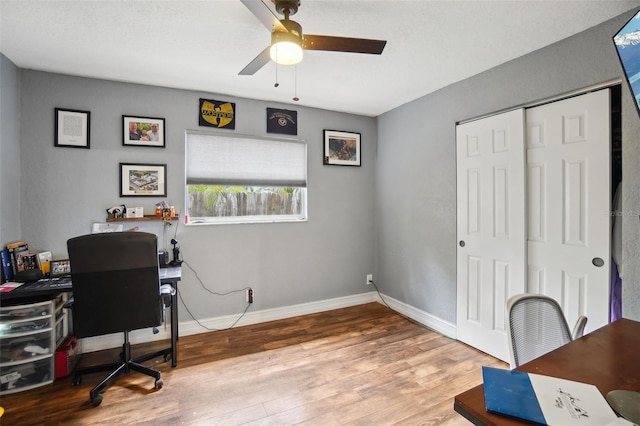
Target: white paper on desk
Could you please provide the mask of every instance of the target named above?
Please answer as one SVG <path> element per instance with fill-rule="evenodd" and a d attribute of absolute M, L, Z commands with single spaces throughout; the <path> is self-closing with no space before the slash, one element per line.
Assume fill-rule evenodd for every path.
<path fill-rule="evenodd" d="M 529 374 L 529 378 L 534 389 L 538 402 L 548 425 L 605 425 L 618 418 L 596 386 L 589 384 L 536 374 Z"/>
<path fill-rule="evenodd" d="M 92 233 L 94 234 L 99 233 L 118 232 L 122 232 L 123 230 L 123 224 L 107 223 L 93 223 L 92 228 Z"/>
<path fill-rule="evenodd" d="M 535 422 L 540 424 L 556 426 L 601 426 L 606 425 L 616 419 L 616 415 L 595 385 L 513 370 L 507 370 L 484 366 L 482 368 L 486 409 L 491 412 L 502 414 Z"/>

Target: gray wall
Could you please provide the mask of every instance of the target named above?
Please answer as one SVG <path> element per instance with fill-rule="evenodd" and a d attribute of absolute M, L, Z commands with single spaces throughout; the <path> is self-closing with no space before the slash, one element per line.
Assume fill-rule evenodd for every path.
<path fill-rule="evenodd" d="M 611 38 L 633 13 L 627 13 L 577 35 L 411 102 L 380 116 L 378 123 L 378 164 L 376 170 L 376 281 L 382 292 L 446 321 L 456 323 L 456 180 L 455 127 L 457 122 L 549 98 L 600 83 L 622 78 L 622 70 Z M 640 231 L 637 218 L 640 205 L 640 169 L 637 165 L 640 154 L 639 130 L 640 124 L 628 87 L 623 85 L 623 209 L 626 214 L 636 211 L 634 219 L 624 222 L 624 265 L 623 316 L 640 320 Z"/>
<path fill-rule="evenodd" d="M 250 285 L 255 289 L 255 311 L 367 292 L 371 289 L 363 284 L 366 273 L 374 272 L 375 282 L 384 293 L 454 325 L 456 316 L 456 287 L 455 122 L 547 98 L 620 77 L 622 72 L 610 37 L 630 16 L 630 12 L 568 39 L 448 87 L 389 112 L 375 119 L 326 111 L 209 94 L 81 78 L 18 69 L 1 56 L 2 124 L 0 150 L 0 244 L 22 237 L 34 247 L 52 250 L 55 257 L 66 256 L 66 239 L 89 231 L 92 222 L 105 220 L 105 208 L 122 203 L 150 210 L 157 199 L 118 198 L 118 162 L 168 163 L 168 201 L 181 210 L 184 203 L 183 130 L 197 128 L 198 97 L 236 101 L 238 110 L 237 133 L 265 135 L 265 107 L 286 107 L 298 110 L 299 136 L 309 143 L 309 221 L 305 223 L 177 227 L 177 237 L 186 261 L 197 271 L 209 288 L 222 292 Z M 640 211 L 640 169 L 636 168 L 640 152 L 640 123 L 627 87 L 623 86 L 623 161 L 624 179 L 623 208 L 626 213 Z M 624 316 L 640 320 L 640 223 L 630 219 L 624 225 Z M 91 110 L 91 149 L 53 148 L 53 111 L 55 107 Z M 321 166 L 323 128 L 362 132 L 364 166 L 356 168 Z M 167 149 L 123 147 L 121 139 L 122 114 L 165 117 L 168 134 Z M 187 266 L 181 288 L 184 299 L 197 318 L 212 317 L 239 312 L 245 306 L 241 295 L 220 299 L 205 293 Z M 162 242 L 168 239 L 158 224 L 142 228 L 159 234 Z M 167 232 L 169 240 L 176 231 L 174 224 Z"/>
<path fill-rule="evenodd" d="M 19 96 L 19 69 L 7 58 L 0 53 L 0 242 L 4 242 L 3 246 L 8 242 L 17 241 L 20 237 L 20 165 L 20 132 L 19 107 L 20 103 Z"/>
<path fill-rule="evenodd" d="M 189 267 L 193 268 L 211 291 L 224 292 L 249 286 L 254 288 L 255 300 L 252 310 L 274 308 L 368 292 L 364 277 L 373 270 L 374 213 L 374 179 L 377 130 L 376 119 L 290 105 L 281 105 L 219 95 L 83 78 L 26 70 L 21 70 L 21 98 L 22 238 L 35 248 L 51 250 L 56 258 L 66 256 L 66 239 L 89 232 L 92 223 L 105 221 L 107 207 L 122 204 L 132 207 L 142 206 L 148 215 L 159 198 L 119 198 L 119 162 L 167 163 L 168 185 L 167 203 L 184 212 L 184 133 L 186 129 L 198 129 L 198 101 L 200 97 L 237 102 L 236 134 L 266 135 L 266 107 L 287 107 L 298 111 L 298 137 L 308 142 L 308 222 L 297 223 L 195 226 L 174 225 L 168 228 L 166 240 L 170 240 L 176 232 L 186 263 L 180 288 L 182 298 L 196 317 L 206 318 L 241 312 L 245 306 L 244 292 L 223 298 L 213 296 L 202 289 Z M 322 166 L 323 128 L 358 132 L 362 133 L 362 167 Z M 91 111 L 90 149 L 54 147 L 54 107 Z M 122 114 L 166 118 L 166 149 L 122 146 Z M 161 246 L 165 240 L 160 221 L 142 228 L 159 234 Z M 180 312 L 182 322 L 190 319 L 186 312 Z"/>

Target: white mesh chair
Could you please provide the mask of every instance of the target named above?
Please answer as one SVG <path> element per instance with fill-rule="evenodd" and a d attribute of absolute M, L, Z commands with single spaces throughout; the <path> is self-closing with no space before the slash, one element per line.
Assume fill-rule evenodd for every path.
<path fill-rule="evenodd" d="M 515 368 L 570 342 L 582 336 L 588 318 L 580 315 L 572 332 L 571 332 L 561 307 L 554 299 L 542 294 L 519 294 L 511 297 L 507 302 L 506 319 L 511 362 L 511 368 Z"/>

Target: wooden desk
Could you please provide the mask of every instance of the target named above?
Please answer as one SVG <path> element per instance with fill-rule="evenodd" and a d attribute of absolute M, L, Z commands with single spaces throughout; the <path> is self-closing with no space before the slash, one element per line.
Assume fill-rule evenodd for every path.
<path fill-rule="evenodd" d="M 597 330 L 583 337 L 519 367 L 515 370 L 557 377 L 592 384 L 594 384 L 605 397 L 609 391 L 617 389 L 640 391 L 640 322 L 625 319 L 621 319 Z M 531 423 L 485 411 L 484 386 L 480 385 L 454 397 L 454 410 L 476 425 L 530 425 Z"/>

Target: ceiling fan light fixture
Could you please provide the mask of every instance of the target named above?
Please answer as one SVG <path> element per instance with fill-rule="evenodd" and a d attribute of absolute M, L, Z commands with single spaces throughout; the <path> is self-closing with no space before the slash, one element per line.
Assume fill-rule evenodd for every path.
<path fill-rule="evenodd" d="M 270 56 L 273 61 L 281 65 L 294 65 L 302 61 L 303 53 L 301 39 L 293 34 L 285 32 L 274 32 L 272 35 L 272 42 L 270 50 Z"/>
<path fill-rule="evenodd" d="M 237 74 L 242 75 L 253 75 L 264 66 L 272 61 L 285 65 L 295 65 L 303 60 L 303 50 L 328 51 L 380 55 L 387 42 L 383 40 L 368 39 L 345 37 L 303 34 L 301 25 L 289 17 L 297 12 L 300 5 L 300 0 L 270 0 L 274 4 L 277 13 L 284 15 L 284 20 L 277 16 L 268 4 L 268 0 L 240 0 L 248 9 L 271 33 L 271 45 L 266 48 Z"/>

